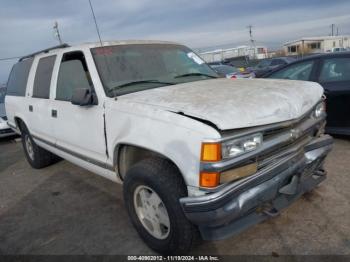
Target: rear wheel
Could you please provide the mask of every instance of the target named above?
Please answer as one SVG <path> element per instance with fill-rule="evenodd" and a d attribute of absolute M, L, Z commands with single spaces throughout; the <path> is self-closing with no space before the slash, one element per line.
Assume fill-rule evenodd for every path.
<path fill-rule="evenodd" d="M 21 125 L 21 129 L 22 143 L 26 158 L 29 163 L 33 168 L 38 169 L 46 167 L 59 161 L 60 159 L 59 157 L 37 145 L 30 134 L 26 126 L 22 123 Z"/>
<path fill-rule="evenodd" d="M 179 254 L 188 252 L 198 238 L 198 229 L 188 221 L 184 214 L 178 199 L 187 195 L 186 187 L 176 167 L 168 161 L 163 159 L 146 159 L 133 166 L 127 173 L 123 186 L 124 194 L 124 199 L 127 210 L 134 226 L 141 237 L 150 248 L 162 254 Z"/>

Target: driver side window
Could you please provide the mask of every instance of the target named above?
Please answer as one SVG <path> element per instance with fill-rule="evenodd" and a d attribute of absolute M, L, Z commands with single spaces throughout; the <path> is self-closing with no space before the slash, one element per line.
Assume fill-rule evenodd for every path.
<path fill-rule="evenodd" d="M 306 80 L 306 81 L 310 80 L 310 78 L 312 70 L 314 63 L 314 61 L 310 60 L 308 61 L 302 62 L 295 64 L 291 65 L 273 73 L 268 77 L 271 78 L 282 79 L 301 80 Z"/>
<path fill-rule="evenodd" d="M 92 88 L 92 83 L 91 79 L 83 53 L 79 51 L 80 52 L 72 52 L 64 54 L 61 63 L 58 76 L 56 94 L 56 100 L 67 101 L 71 101 L 72 96 L 75 89 L 80 88 Z"/>

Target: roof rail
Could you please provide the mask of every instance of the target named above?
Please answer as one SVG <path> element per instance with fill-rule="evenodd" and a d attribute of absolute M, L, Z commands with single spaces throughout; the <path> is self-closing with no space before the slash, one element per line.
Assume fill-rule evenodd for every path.
<path fill-rule="evenodd" d="M 42 53 L 46 53 L 50 51 L 50 50 L 54 50 L 54 49 L 70 47 L 71 46 L 66 43 L 62 44 L 55 46 L 39 51 L 36 52 L 22 57 L 19 60 L 19 62 L 23 60 L 28 58 L 33 57 L 38 54 Z"/>

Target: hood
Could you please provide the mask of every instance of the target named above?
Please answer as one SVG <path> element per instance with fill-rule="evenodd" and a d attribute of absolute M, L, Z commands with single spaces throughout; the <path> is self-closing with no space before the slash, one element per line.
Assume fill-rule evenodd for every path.
<path fill-rule="evenodd" d="M 183 114 L 208 121 L 212 123 L 222 130 L 249 127 L 270 124 L 295 119 L 300 117 L 314 106 L 321 98 L 323 93 L 323 89 L 319 84 L 312 82 L 287 80 L 253 79 L 242 79 L 232 80 L 223 78 L 185 83 L 142 91 L 120 96 L 118 99 L 155 106 L 170 111 Z"/>

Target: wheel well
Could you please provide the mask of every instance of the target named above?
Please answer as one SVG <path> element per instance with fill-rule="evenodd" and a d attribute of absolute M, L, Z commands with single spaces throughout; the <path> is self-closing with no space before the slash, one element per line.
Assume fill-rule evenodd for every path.
<path fill-rule="evenodd" d="M 22 131 L 23 124 L 24 125 L 25 125 L 24 121 L 20 118 L 19 117 L 15 117 L 14 119 L 17 127 L 18 127 L 19 131 L 23 132 Z"/>
<path fill-rule="evenodd" d="M 168 158 L 161 154 L 151 150 L 136 146 L 124 144 L 125 145 L 118 145 L 114 153 L 114 166 L 117 166 L 118 170 L 118 172 L 121 178 L 124 179 L 127 172 L 132 166 L 145 159 L 150 158 L 160 158 L 168 160 L 171 163 L 178 169 L 179 173 L 180 174 L 181 174 L 180 170 L 178 168 L 175 163 Z M 183 178 L 182 174 L 181 177 Z"/>

